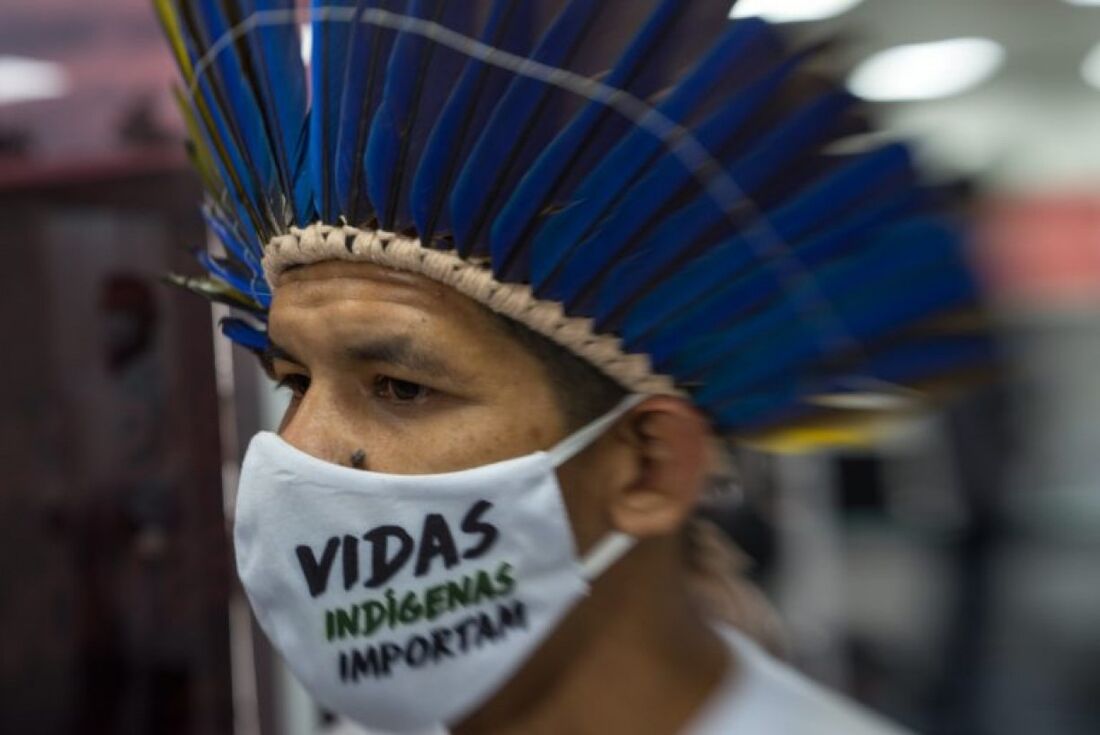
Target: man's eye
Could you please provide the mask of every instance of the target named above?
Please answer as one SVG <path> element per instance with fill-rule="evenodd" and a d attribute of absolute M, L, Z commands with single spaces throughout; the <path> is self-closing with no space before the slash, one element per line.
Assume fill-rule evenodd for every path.
<path fill-rule="evenodd" d="M 381 376 L 375 379 L 374 390 L 376 396 L 396 403 L 419 403 L 426 399 L 432 392 L 429 388 L 412 382 Z"/>
<path fill-rule="evenodd" d="M 277 389 L 289 389 L 295 397 L 299 398 L 305 394 L 310 385 L 310 377 L 300 374 L 288 374 L 277 382 Z"/>

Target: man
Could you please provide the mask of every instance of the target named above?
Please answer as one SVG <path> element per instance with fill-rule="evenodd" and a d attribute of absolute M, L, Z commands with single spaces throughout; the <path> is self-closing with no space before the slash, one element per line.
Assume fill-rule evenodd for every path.
<path fill-rule="evenodd" d="M 374 2 L 314 4 L 308 96 L 291 2 L 192 3 L 157 1 L 180 64 L 195 161 L 212 194 L 206 214 L 228 250 L 224 259 L 199 255 L 213 278 L 186 284 L 252 314 L 222 325 L 229 336 L 262 354 L 272 377 L 294 395 L 278 433 L 255 437 L 242 470 L 235 534 L 239 571 L 260 623 L 298 677 L 324 705 L 370 727 L 410 733 L 443 722 L 458 733 L 881 733 L 891 729 L 808 683 L 702 609 L 689 584 L 687 527 L 713 467 L 713 440 L 804 418 L 820 393 L 940 374 L 974 355 L 973 343 L 916 327 L 965 303 L 972 292 L 952 232 L 919 212 L 905 152 L 895 146 L 850 158 L 821 155 L 822 147 L 845 130 L 849 99 L 830 91 L 809 98 L 790 57 L 762 22 L 726 23 L 727 2 Z"/>

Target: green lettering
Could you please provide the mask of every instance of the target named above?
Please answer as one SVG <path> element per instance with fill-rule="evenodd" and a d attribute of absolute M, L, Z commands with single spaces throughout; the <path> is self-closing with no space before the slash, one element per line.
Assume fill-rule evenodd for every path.
<path fill-rule="evenodd" d="M 402 601 L 400 608 L 400 622 L 403 624 L 412 624 L 419 620 L 424 613 L 424 609 L 416 593 L 410 592 L 405 595 Z"/>
<path fill-rule="evenodd" d="M 447 607 L 450 610 L 466 607 L 470 603 L 471 589 L 471 580 L 468 575 L 463 577 L 461 583 L 453 581 L 448 581 L 446 585 L 447 589 L 448 604 Z"/>
<path fill-rule="evenodd" d="M 392 588 L 388 588 L 385 593 L 388 611 L 388 626 L 391 630 L 396 627 L 398 623 L 398 607 L 394 590 Z"/>
<path fill-rule="evenodd" d="M 363 636 L 371 636 L 386 622 L 387 612 L 386 605 L 380 601 L 370 600 L 370 601 L 360 604 L 365 616 Z"/>
<path fill-rule="evenodd" d="M 484 599 L 492 600 L 497 596 L 490 575 L 484 571 L 478 571 L 476 577 L 475 599 L 474 600 L 475 604 L 479 603 Z"/>
<path fill-rule="evenodd" d="M 446 594 L 447 588 L 443 585 L 437 585 L 428 589 L 425 596 L 426 616 L 427 620 L 433 620 L 448 609 L 445 607 L 447 600 Z"/>
<path fill-rule="evenodd" d="M 502 597 L 510 595 L 515 590 L 515 580 L 513 574 L 514 569 L 511 564 L 505 562 L 501 564 L 496 573 L 495 578 L 498 585 L 497 594 Z"/>
<path fill-rule="evenodd" d="M 349 636 L 354 637 L 359 635 L 359 607 L 351 607 L 350 612 L 345 609 L 337 609 L 335 613 L 335 623 L 336 635 L 341 639 Z"/>

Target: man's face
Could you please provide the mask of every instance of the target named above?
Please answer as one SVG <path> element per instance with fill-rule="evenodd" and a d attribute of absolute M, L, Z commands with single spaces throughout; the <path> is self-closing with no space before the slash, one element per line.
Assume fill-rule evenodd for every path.
<path fill-rule="evenodd" d="M 459 470 L 526 454 L 552 445 L 567 432 L 544 368 L 501 328 L 496 319 L 477 303 L 449 288 L 418 275 L 402 273 L 369 264 L 332 261 L 295 269 L 284 275 L 270 310 L 271 368 L 275 378 L 293 391 L 293 398 L 280 428 L 280 435 L 292 445 L 322 460 L 386 473 L 423 474 Z"/>

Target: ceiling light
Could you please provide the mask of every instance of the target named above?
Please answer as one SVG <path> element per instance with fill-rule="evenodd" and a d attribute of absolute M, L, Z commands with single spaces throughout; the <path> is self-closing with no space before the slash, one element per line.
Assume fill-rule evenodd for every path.
<path fill-rule="evenodd" d="M 839 15 L 848 11 L 860 4 L 864 0 L 741 0 L 734 4 L 730 14 L 730 18 L 738 18 L 758 16 L 775 23 L 795 22 L 821 20 Z"/>
<path fill-rule="evenodd" d="M 858 66 L 850 77 L 849 87 L 854 94 L 865 99 L 880 101 L 926 100 L 956 95 L 976 87 L 994 75 L 1004 62 L 1005 50 L 1000 44 L 986 38 L 960 38 L 926 43 L 903 45 L 886 50 L 874 55 Z"/>
<path fill-rule="evenodd" d="M 1064 0 L 1069 4 L 1077 6 L 1090 7 L 1100 7 L 1100 0 Z"/>
<path fill-rule="evenodd" d="M 55 63 L 15 56 L 0 56 L 0 104 L 11 104 L 21 102 L 59 98 L 67 94 L 71 86 L 69 77 L 62 66 Z"/>
<path fill-rule="evenodd" d="M 1100 43 L 1089 52 L 1084 61 L 1081 68 L 1082 75 L 1086 82 L 1095 87 L 1100 88 Z"/>

